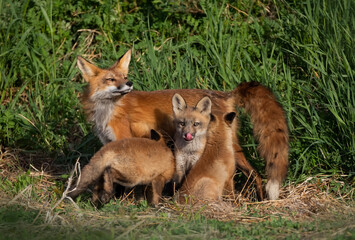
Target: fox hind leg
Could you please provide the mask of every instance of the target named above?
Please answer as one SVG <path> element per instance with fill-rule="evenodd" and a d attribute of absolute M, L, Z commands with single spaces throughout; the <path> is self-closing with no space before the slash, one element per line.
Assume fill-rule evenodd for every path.
<path fill-rule="evenodd" d="M 247 160 L 245 157 L 239 144 L 233 144 L 233 149 L 234 147 L 236 165 L 238 169 L 242 171 L 243 174 L 247 177 L 252 176 L 255 180 L 256 188 L 258 200 L 261 201 L 265 198 L 263 196 L 262 181 L 261 177 L 258 173 L 251 165 Z"/>
<path fill-rule="evenodd" d="M 221 183 L 209 177 L 202 177 L 202 178 L 198 180 L 191 190 L 193 196 L 194 196 L 199 200 L 204 200 L 213 201 L 220 200 L 222 196 L 223 190 L 223 183 Z"/>

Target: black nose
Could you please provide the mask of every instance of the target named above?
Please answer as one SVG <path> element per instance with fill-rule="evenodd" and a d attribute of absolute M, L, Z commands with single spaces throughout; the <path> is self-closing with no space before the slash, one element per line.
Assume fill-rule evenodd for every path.
<path fill-rule="evenodd" d="M 131 87 L 133 84 L 133 82 L 129 81 L 125 83 L 127 84 L 126 85 L 129 87 Z"/>

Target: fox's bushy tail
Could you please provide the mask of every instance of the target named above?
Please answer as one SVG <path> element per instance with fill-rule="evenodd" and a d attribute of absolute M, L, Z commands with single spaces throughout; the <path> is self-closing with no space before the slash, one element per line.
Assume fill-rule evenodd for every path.
<path fill-rule="evenodd" d="M 79 182 L 75 188 L 68 194 L 69 197 L 74 198 L 76 197 L 83 192 L 92 184 L 98 181 L 103 174 L 106 168 L 110 166 L 111 162 L 107 161 L 104 160 L 104 155 L 103 157 L 104 151 L 100 151 L 95 154 L 91 159 L 89 163 L 85 166 L 81 172 Z"/>
<path fill-rule="evenodd" d="M 244 109 L 251 117 L 251 121 L 253 125 L 253 130 L 254 136 L 257 140 L 259 142 L 258 147 L 259 154 L 266 160 L 266 172 L 268 177 L 268 181 L 266 187 L 266 192 L 270 200 L 276 200 L 279 196 L 279 189 L 287 174 L 288 165 L 289 145 L 288 127 L 284 112 L 273 93 L 266 87 L 256 82 L 246 82 L 240 84 L 233 92 L 237 106 Z"/>

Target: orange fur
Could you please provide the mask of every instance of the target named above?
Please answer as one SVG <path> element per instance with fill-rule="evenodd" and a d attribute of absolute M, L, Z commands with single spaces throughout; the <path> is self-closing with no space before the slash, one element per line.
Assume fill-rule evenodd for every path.
<path fill-rule="evenodd" d="M 277 199 L 279 195 L 278 190 L 270 190 L 271 185 L 276 185 L 277 189 L 286 176 L 288 167 L 288 157 L 289 151 L 288 138 L 288 129 L 284 114 L 282 107 L 276 100 L 272 92 L 258 83 L 257 82 L 240 84 L 235 91 L 237 96 L 236 100 L 238 107 L 243 107 L 251 116 L 251 120 L 254 127 L 253 129 L 254 135 L 259 142 L 258 148 L 260 155 L 267 161 L 266 172 L 268 176 L 267 191 L 269 199 Z"/>
<path fill-rule="evenodd" d="M 98 94 L 98 92 L 107 91 L 107 80 L 104 76 L 112 71 L 118 76 L 118 71 L 128 72 L 128 51 L 121 60 L 109 69 L 100 69 L 82 59 L 78 60 L 78 65 L 83 73 L 85 80 L 90 83 L 84 97 L 83 104 L 88 113 L 89 119 L 94 122 L 99 136 L 103 143 L 130 137 L 148 137 L 150 129 L 156 129 L 173 138 L 175 132 L 171 102 L 172 97 L 176 92 L 183 97 L 188 105 L 195 106 L 200 99 L 207 96 L 212 100 L 212 114 L 219 111 L 224 113 L 233 112 L 236 106 L 247 109 L 253 123 L 255 136 L 259 141 L 259 152 L 266 159 L 269 182 L 276 181 L 276 185 L 271 183 L 273 190 L 277 184 L 281 185 L 286 173 L 288 160 L 288 144 L 287 125 L 282 108 L 270 91 L 262 85 L 255 83 L 243 83 L 234 90 L 229 92 L 195 89 L 186 89 L 164 90 L 148 92 L 138 91 L 124 92 L 120 95 L 105 98 L 107 94 Z M 263 199 L 263 194 L 260 176 L 246 159 L 239 144 L 237 135 L 233 134 L 232 139 L 236 166 L 246 175 L 253 175 L 256 180 L 256 186 L 259 199 Z M 129 81 L 118 77 L 115 80 L 116 86 L 122 86 Z M 238 128 L 237 121 L 234 121 L 231 127 L 233 132 L 237 134 Z M 127 66 L 125 70 L 116 66 Z M 87 75 L 93 72 L 98 74 Z M 275 199 L 276 193 L 271 197 Z"/>
<path fill-rule="evenodd" d="M 234 188 L 232 184 L 235 168 L 234 152 L 232 138 L 233 133 L 232 132 L 231 125 L 235 116 L 234 112 L 226 114 L 219 112 L 215 112 L 209 126 L 207 134 L 207 142 L 203 153 L 198 161 L 192 168 L 179 191 L 179 202 L 185 202 L 185 195 L 192 196 L 192 199 L 203 200 L 217 200 L 221 199 L 223 193 L 230 195 L 234 195 Z"/>
<path fill-rule="evenodd" d="M 92 157 L 90 161 L 83 169 L 79 183 L 73 191 L 69 193 L 69 197 L 75 197 L 87 189 L 89 185 L 96 184 L 93 197 L 93 203 L 99 200 L 104 203 L 108 201 L 113 195 L 113 183 L 118 183 L 123 186 L 129 187 L 152 184 L 152 204 L 156 205 L 159 202 L 164 185 L 172 178 L 175 171 L 175 163 L 173 155 L 171 151 L 166 145 L 162 137 L 158 135 L 154 140 L 143 138 L 129 138 L 111 142 L 105 145 Z"/>
<path fill-rule="evenodd" d="M 199 160 L 205 148 L 207 137 L 207 133 L 211 117 L 211 101 L 207 96 L 201 99 L 195 107 L 188 106 L 183 98 L 179 94 L 175 94 L 172 99 L 174 122 L 176 129 L 174 140 L 175 142 L 174 153 L 176 165 L 176 171 L 173 181 L 179 185 L 185 175 Z"/>

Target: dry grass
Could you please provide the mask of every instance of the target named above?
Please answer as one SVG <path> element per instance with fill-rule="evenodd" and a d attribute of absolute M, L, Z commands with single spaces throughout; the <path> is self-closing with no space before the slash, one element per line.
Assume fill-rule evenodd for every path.
<path fill-rule="evenodd" d="M 273 216 L 280 216 L 284 218 L 295 219 L 305 219 L 321 215 L 331 214 L 333 212 L 355 212 L 354 204 L 354 188 L 344 194 L 340 191 L 334 192 L 332 185 L 334 182 L 343 187 L 346 183 L 329 176 L 319 176 L 315 177 L 311 177 L 299 184 L 290 182 L 281 189 L 280 200 L 256 202 L 253 197 L 253 189 L 250 184 L 244 186 L 234 199 L 228 199 L 218 202 L 209 202 L 195 201 L 194 204 L 178 204 L 171 200 L 171 198 L 165 197 L 157 209 L 147 208 L 144 213 L 140 213 L 138 217 L 143 219 L 149 217 L 158 216 L 161 212 L 173 217 L 182 217 L 188 219 L 193 219 L 197 216 L 203 216 L 207 218 L 214 219 L 221 221 L 231 221 L 249 223 L 258 222 L 266 220 Z M 33 209 L 40 210 L 40 214 L 45 214 L 47 223 L 52 223 L 58 220 L 62 223 L 68 223 L 67 216 L 58 214 L 58 212 L 74 205 L 77 210 L 72 212 L 72 214 L 88 214 L 95 218 L 101 216 L 100 211 L 88 212 L 81 209 L 72 201 L 64 201 L 66 195 L 67 189 L 58 190 L 54 187 L 58 181 L 56 170 L 62 173 L 63 166 L 56 167 L 50 164 L 45 166 L 34 166 L 30 163 L 30 175 L 36 177 L 40 176 L 39 180 L 25 188 L 15 195 L 0 191 L 0 205 L 18 204 Z M 23 172 L 19 166 L 18 152 L 15 150 L 5 150 L 3 147 L 0 152 L 0 162 L 2 171 L 0 173 L 1 179 L 6 179 L 15 182 L 17 176 Z M 124 196 L 119 199 L 122 206 L 137 204 L 131 196 Z M 61 192 L 54 193 L 54 189 Z M 33 192 L 38 196 L 35 199 Z M 123 211 L 123 215 L 128 214 Z M 43 161 L 47 158 L 43 157 Z"/>
<path fill-rule="evenodd" d="M 194 205 L 178 205 L 167 202 L 162 206 L 166 209 L 180 215 L 191 216 L 197 212 L 202 215 L 223 221 L 229 221 L 252 222 L 262 221 L 268 219 L 272 216 L 280 216 L 293 219 L 305 219 L 313 217 L 323 214 L 329 214 L 335 211 L 340 212 L 351 211 L 355 212 L 353 205 L 354 188 L 345 195 L 335 195 L 329 191 L 330 185 L 332 181 L 337 181 L 331 178 L 322 176 L 324 177 L 310 178 L 299 184 L 289 183 L 281 189 L 281 195 L 279 200 L 255 202 L 254 199 L 242 198 L 243 194 L 241 191 L 235 200 L 229 199 L 222 202 L 199 202 Z"/>

